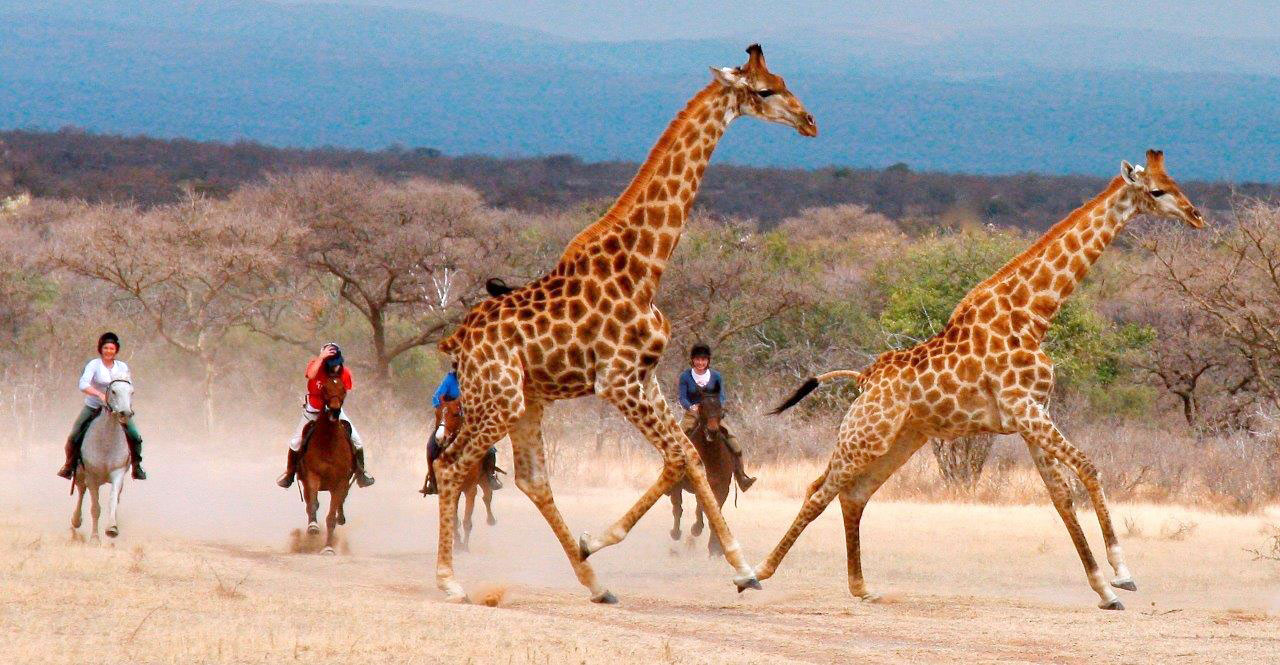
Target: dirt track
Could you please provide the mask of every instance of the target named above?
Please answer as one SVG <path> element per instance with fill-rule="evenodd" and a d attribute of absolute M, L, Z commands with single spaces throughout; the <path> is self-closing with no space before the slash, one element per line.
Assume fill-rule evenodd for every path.
<path fill-rule="evenodd" d="M 70 543 L 65 526 L 71 505 L 60 482 L 6 489 L 0 500 L 17 508 L 0 519 L 0 634 L 10 635 L 5 662 L 328 662 L 340 658 L 366 662 L 831 662 L 855 658 L 863 662 L 1278 662 L 1280 652 L 1280 563 L 1256 561 L 1243 548 L 1261 546 L 1280 514 L 1243 517 L 1213 515 L 1172 507 L 1118 506 L 1114 512 L 1139 532 L 1122 536 L 1140 591 L 1123 595 L 1128 612 L 1099 611 L 1064 530 L 1049 506 L 1013 507 L 872 502 L 864 521 L 864 562 L 869 584 L 887 598 L 876 605 L 854 601 L 845 590 L 842 532 L 836 507 L 816 521 L 763 592 L 735 594 L 726 564 L 707 560 L 701 540 L 694 548 L 668 540 L 669 507 L 664 499 L 625 542 L 592 558 L 602 578 L 623 602 L 615 608 L 589 604 L 552 536 L 528 501 L 513 488 L 498 493 L 498 527 L 477 524 L 473 552 L 459 557 L 458 573 L 474 598 L 502 596 L 499 608 L 448 605 L 434 589 L 434 504 L 416 496 L 413 476 L 388 474 L 349 504 L 351 555 L 332 558 L 288 553 L 289 531 L 303 523 L 297 497 L 270 486 L 270 467 L 205 469 L 209 487 L 182 492 L 155 469 L 165 468 L 163 457 L 152 465 L 153 480 L 126 489 L 120 540 L 100 548 Z M 727 514 L 753 562 L 761 557 L 794 515 L 798 499 L 752 492 Z M 572 527 L 601 530 L 639 493 L 561 490 L 559 501 Z M 1091 513 L 1080 516 L 1090 534 L 1098 533 Z M 232 493 L 211 489 L 243 481 Z M 1188 533 L 1172 536 L 1180 524 L 1193 525 Z"/>

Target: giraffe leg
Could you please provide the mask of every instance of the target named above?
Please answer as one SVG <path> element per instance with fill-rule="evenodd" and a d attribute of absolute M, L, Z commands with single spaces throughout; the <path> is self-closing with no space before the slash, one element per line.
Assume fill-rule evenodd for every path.
<path fill-rule="evenodd" d="M 453 444 L 434 462 L 437 480 L 439 517 L 437 567 L 437 586 L 445 593 L 448 600 L 456 602 L 466 602 L 467 598 L 463 589 L 454 577 L 453 566 L 454 537 L 457 529 L 458 505 L 463 484 L 473 468 L 492 445 L 507 434 L 507 424 L 512 416 L 518 416 L 523 410 L 522 400 L 513 404 L 508 400 L 494 399 L 482 400 L 469 412 L 475 414 L 465 419 Z"/>
<path fill-rule="evenodd" d="M 1080 479 L 1088 492 L 1102 531 L 1109 561 L 1116 575 L 1113 583 L 1119 588 L 1136 587 L 1124 559 L 1123 552 L 1116 537 L 1096 466 L 1077 448 L 1063 436 L 1039 404 L 1030 403 L 1019 411 L 1018 427 L 1028 445 L 1045 452 L 1046 457 L 1070 467 Z M 1091 587 L 1100 595 L 1099 608 L 1120 610 L 1125 608 L 1105 581 L 1095 562 L 1082 533 L 1071 535 L 1089 575 Z M 1057 478 L 1053 481 L 1045 479 L 1052 495 L 1058 482 L 1065 483 L 1065 479 Z M 1068 530 L 1072 530 L 1074 515 L 1072 510 L 1070 522 L 1064 517 Z"/>
<path fill-rule="evenodd" d="M 848 585 L 851 594 L 865 601 L 873 602 L 879 599 L 879 594 L 868 591 L 863 577 L 860 558 L 860 522 L 866 505 L 872 496 L 887 480 L 928 438 L 914 432 L 903 431 L 889 452 L 874 461 L 865 472 L 859 475 L 839 495 L 843 516 L 846 540 Z"/>
<path fill-rule="evenodd" d="M 884 468 L 889 468 L 882 478 L 887 478 L 900 462 L 897 457 L 904 457 L 899 452 L 900 446 L 895 446 L 907 412 L 906 403 L 888 391 L 874 388 L 866 391 L 856 400 L 846 415 L 840 429 L 840 438 L 830 464 L 820 477 L 809 487 L 808 494 L 791 526 L 768 556 L 756 569 L 759 579 L 764 580 L 772 576 L 790 549 L 806 527 L 824 511 L 829 504 L 841 491 L 852 487 L 853 482 L 865 474 Z"/>
<path fill-rule="evenodd" d="M 512 442 L 516 486 L 530 498 L 551 527 L 572 565 L 579 582 L 589 589 L 593 602 L 613 604 L 617 602 L 616 597 L 598 582 L 593 569 L 581 555 L 578 544 L 555 504 L 546 470 L 545 453 L 541 427 L 544 406 L 542 402 L 527 399 L 524 414 L 512 424 L 509 434 Z"/>
<path fill-rule="evenodd" d="M 655 502 L 683 477 L 687 476 L 697 498 L 705 506 L 707 520 L 724 547 L 726 559 L 738 574 L 733 580 L 739 589 L 760 587 L 758 581 L 742 555 L 740 546 L 730 531 L 715 498 L 699 456 L 667 405 L 655 375 L 651 374 L 644 383 L 633 382 L 597 385 L 597 393 L 618 408 L 622 414 L 663 456 L 664 467 L 657 480 L 624 515 L 597 539 L 584 534 L 579 541 L 583 558 L 603 548 L 620 542 Z"/>

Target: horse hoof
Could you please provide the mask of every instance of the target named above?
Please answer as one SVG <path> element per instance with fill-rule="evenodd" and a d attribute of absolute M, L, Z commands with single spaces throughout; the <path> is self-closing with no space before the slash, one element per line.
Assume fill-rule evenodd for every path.
<path fill-rule="evenodd" d="M 455 594 L 446 593 L 445 601 L 449 603 L 458 604 L 471 604 L 469 597 L 464 593 L 459 592 Z"/>
<path fill-rule="evenodd" d="M 870 592 L 865 592 L 857 596 L 860 600 L 866 603 L 878 603 L 882 598 L 881 594 Z"/>
<path fill-rule="evenodd" d="M 1115 579 L 1110 583 L 1113 587 L 1133 592 L 1133 591 L 1137 591 L 1137 587 L 1132 578 L 1124 578 L 1122 579 Z"/>
<path fill-rule="evenodd" d="M 498 523 L 497 522 L 496 518 L 492 517 L 488 517 L 486 520 L 487 525 L 490 526 L 494 526 Z"/>
<path fill-rule="evenodd" d="M 336 521 L 337 525 L 345 525 L 346 523 L 345 515 L 339 515 Z"/>
<path fill-rule="evenodd" d="M 672 540 L 676 540 L 677 541 L 681 538 L 682 534 L 681 530 L 677 529 L 673 529 L 669 532 Z"/>
<path fill-rule="evenodd" d="M 1121 601 L 1117 598 L 1109 602 L 1101 603 L 1099 604 L 1099 608 L 1105 610 L 1112 610 L 1121 611 L 1125 609 L 1125 608 Z"/>
<path fill-rule="evenodd" d="M 328 556 L 332 556 L 336 555 L 336 550 L 331 546 L 325 546 L 320 552 L 321 555 Z"/>
<path fill-rule="evenodd" d="M 583 533 L 579 539 L 579 550 L 580 560 L 584 561 L 593 553 L 589 547 L 590 537 L 589 533 Z"/>
<path fill-rule="evenodd" d="M 736 586 L 739 594 L 748 589 L 752 589 L 759 590 L 763 588 L 761 584 L 754 574 L 752 575 L 739 577 L 735 577 L 733 581 Z"/>
<path fill-rule="evenodd" d="M 316 535 L 320 533 L 320 529 L 317 523 L 313 522 L 308 524 L 307 529 L 307 533 L 311 535 Z"/>
<path fill-rule="evenodd" d="M 695 537 L 702 535 L 703 529 L 701 526 L 695 525 L 691 530 L 691 534 Z"/>
<path fill-rule="evenodd" d="M 612 592 L 605 590 L 604 592 L 591 598 L 592 602 L 600 604 L 618 604 L 618 599 Z"/>
<path fill-rule="evenodd" d="M 113 538 L 117 537 L 119 532 L 118 527 L 114 526 L 106 528 L 105 533 L 108 537 Z"/>

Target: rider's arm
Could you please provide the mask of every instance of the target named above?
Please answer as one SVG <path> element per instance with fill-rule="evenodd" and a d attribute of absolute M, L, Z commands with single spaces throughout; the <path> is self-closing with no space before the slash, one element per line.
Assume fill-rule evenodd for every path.
<path fill-rule="evenodd" d="M 314 379 L 318 374 L 322 365 L 324 360 L 323 356 L 317 356 L 311 360 L 307 366 L 305 374 L 307 379 L 310 380 Z"/>
<path fill-rule="evenodd" d="M 449 374 L 444 378 L 433 395 L 432 400 L 433 408 L 439 409 L 441 405 L 442 397 L 446 392 L 447 390 L 449 379 Z"/>
<path fill-rule="evenodd" d="M 105 395 L 91 384 L 95 369 L 94 361 L 90 361 L 86 365 L 78 384 L 79 390 L 86 395 L 94 397 L 101 400 L 105 399 Z"/>
<path fill-rule="evenodd" d="M 689 384 L 692 383 L 692 376 L 690 370 L 685 370 L 680 376 L 678 384 L 678 400 L 681 406 L 687 410 L 693 406 L 689 393 Z"/>

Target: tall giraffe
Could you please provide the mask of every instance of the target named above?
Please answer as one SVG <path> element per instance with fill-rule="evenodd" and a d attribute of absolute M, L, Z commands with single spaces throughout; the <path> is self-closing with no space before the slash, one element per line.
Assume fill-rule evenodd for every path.
<path fill-rule="evenodd" d="M 713 82 L 694 96 L 663 133 L 628 187 L 605 215 L 575 236 L 551 273 L 531 283 L 481 302 L 468 313 L 458 330 L 440 343 L 439 349 L 456 360 L 463 403 L 468 416 L 454 445 L 437 462 L 440 514 L 436 584 L 453 601 L 466 598 L 451 569 L 455 517 L 461 477 L 497 441 L 508 434 L 512 441 L 516 484 L 534 502 L 555 533 L 579 578 L 595 602 L 617 602 L 585 561 L 592 552 L 621 541 L 657 499 L 687 472 L 734 569 L 738 586 L 760 587 L 715 503 L 698 456 L 669 409 L 654 371 L 670 336 L 669 322 L 653 303 L 661 275 L 677 243 L 710 156 L 731 119 L 746 114 L 790 126 L 809 138 L 818 134 L 814 120 L 780 78 L 767 70 L 761 47 L 752 44 L 747 63 L 739 68 L 712 68 Z M 663 456 L 663 469 L 657 481 L 600 537 L 574 539 L 554 502 L 547 476 L 541 425 L 545 405 L 554 400 L 580 397 L 594 393 L 614 405 Z"/>
<path fill-rule="evenodd" d="M 1042 238 L 964 296 L 940 334 L 909 349 L 885 352 L 863 371 L 839 370 L 809 379 L 775 413 L 794 405 L 821 383 L 834 378 L 854 378 L 863 391 L 844 416 L 830 465 L 813 484 L 792 526 L 757 570 L 758 580 L 769 579 L 804 528 L 838 495 L 845 519 L 849 591 L 871 601 L 861 573 L 859 524 L 865 505 L 875 491 L 929 438 L 952 438 L 983 433 L 1020 434 L 1027 445 L 1054 504 L 1069 533 L 1103 609 L 1123 609 L 1123 605 L 1105 582 L 1075 515 L 1064 466 L 1069 468 L 1083 481 L 1099 520 L 1109 561 L 1116 574 L 1110 585 L 1131 591 L 1136 589 L 1113 528 L 1095 465 L 1056 428 L 1045 409 L 1053 386 L 1053 364 L 1040 346 L 1054 316 L 1114 237 L 1136 213 L 1182 220 L 1194 228 L 1202 228 L 1204 219 L 1166 172 L 1161 151 L 1148 151 L 1146 169 L 1122 161 L 1121 173 L 1097 196 L 1051 228 Z"/>

